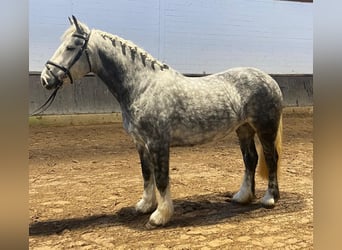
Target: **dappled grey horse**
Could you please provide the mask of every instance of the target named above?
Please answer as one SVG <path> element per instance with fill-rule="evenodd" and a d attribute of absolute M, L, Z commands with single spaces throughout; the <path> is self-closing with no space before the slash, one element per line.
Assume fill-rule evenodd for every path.
<path fill-rule="evenodd" d="M 277 174 L 281 146 L 282 126 L 282 95 L 278 85 L 270 76 L 254 68 L 235 68 L 213 75 L 195 78 L 186 77 L 156 59 L 133 43 L 117 36 L 98 30 L 91 30 L 73 16 L 70 20 L 71 26 L 62 37 L 62 43 L 41 73 L 41 84 L 48 89 L 59 89 L 64 83 L 73 83 L 74 79 L 79 79 L 90 72 L 94 72 L 105 84 L 118 101 L 121 107 L 124 127 L 134 140 L 140 157 L 144 187 L 142 198 L 136 205 L 136 211 L 144 213 L 153 212 L 146 226 L 150 228 L 167 224 L 173 213 L 173 206 L 170 194 L 169 171 L 169 152 L 170 146 L 192 145 L 223 137 L 232 131 L 236 131 L 239 140 L 245 166 L 245 172 L 241 188 L 233 197 L 233 201 L 240 203 L 250 203 L 255 197 L 255 172 L 258 161 L 264 176 L 268 178 L 268 188 L 260 203 L 267 207 L 273 207 L 279 198 Z M 257 151 L 254 140 L 256 134 L 260 142 L 260 150 Z"/>

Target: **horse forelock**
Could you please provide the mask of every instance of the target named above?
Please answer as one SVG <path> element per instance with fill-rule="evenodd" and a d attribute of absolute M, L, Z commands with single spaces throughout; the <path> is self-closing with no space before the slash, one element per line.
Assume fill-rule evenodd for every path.
<path fill-rule="evenodd" d="M 63 34 L 61 37 L 61 41 L 63 41 L 68 37 L 72 35 L 72 34 L 76 32 L 76 28 L 75 25 L 71 25 Z M 90 30 L 86 24 L 85 26 L 85 24 L 78 21 L 79 28 L 80 26 L 82 30 L 83 28 L 83 31 L 87 33 L 91 31 Z"/>
<path fill-rule="evenodd" d="M 118 45 L 125 57 L 130 56 L 133 62 L 135 62 L 135 58 L 140 58 L 140 59 L 144 66 L 146 66 L 146 62 L 149 61 L 150 66 L 154 71 L 155 69 L 155 65 L 158 65 L 161 70 L 168 69 L 170 68 L 165 64 L 161 62 L 156 59 L 150 54 L 142 48 L 136 45 L 136 44 L 129 40 L 127 40 L 116 35 L 111 34 L 103 31 L 97 30 L 96 30 L 104 39 L 108 39 L 112 41 L 112 45 L 116 48 Z M 126 52 L 126 48 L 129 50 L 127 54 Z"/>
<path fill-rule="evenodd" d="M 73 25 L 69 27 L 63 34 L 60 38 L 61 41 L 64 41 L 66 38 L 70 36 L 75 32 L 76 29 Z"/>

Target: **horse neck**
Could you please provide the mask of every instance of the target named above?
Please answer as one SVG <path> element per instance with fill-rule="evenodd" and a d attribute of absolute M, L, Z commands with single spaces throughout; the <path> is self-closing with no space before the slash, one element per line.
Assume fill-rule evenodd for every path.
<path fill-rule="evenodd" d="M 168 70 L 168 67 L 154 59 L 147 53 L 130 42 L 118 37 L 101 31 L 93 30 L 89 44 L 92 56 L 92 64 L 93 71 L 106 85 L 122 106 L 122 105 L 129 104 L 141 91 L 149 81 L 147 80 L 159 71 Z"/>

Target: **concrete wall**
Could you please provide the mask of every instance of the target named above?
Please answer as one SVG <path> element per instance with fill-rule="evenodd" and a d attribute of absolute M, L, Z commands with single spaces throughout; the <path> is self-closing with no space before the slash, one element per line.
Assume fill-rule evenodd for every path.
<path fill-rule="evenodd" d="M 75 114 L 98 113 L 105 113 L 120 112 L 120 107 L 118 103 L 102 81 L 94 75 L 88 75 L 79 81 L 75 81 L 73 85 L 67 85 L 60 89 L 53 103 L 43 114 L 47 114 L 51 115 L 56 114 Z M 29 112 L 30 114 L 44 103 L 48 98 L 52 92 L 43 88 L 40 83 L 40 73 L 30 73 L 29 80 Z"/>
<path fill-rule="evenodd" d="M 76 82 L 72 85 L 65 86 L 59 91 L 52 105 L 42 115 L 67 114 L 83 114 L 120 112 L 119 104 L 99 78 L 93 75 L 88 75 L 81 80 Z M 313 76 L 309 73 L 304 75 L 272 75 L 279 85 L 283 93 L 285 106 L 313 106 Z M 29 112 L 30 114 L 47 100 L 51 92 L 43 88 L 40 83 L 40 72 L 31 72 L 29 76 Z"/>
<path fill-rule="evenodd" d="M 299 74 L 293 75 L 289 74 L 275 75 L 270 74 L 278 83 L 280 87 L 283 94 L 284 102 L 284 106 L 290 107 L 294 107 L 313 106 L 313 74 Z"/>

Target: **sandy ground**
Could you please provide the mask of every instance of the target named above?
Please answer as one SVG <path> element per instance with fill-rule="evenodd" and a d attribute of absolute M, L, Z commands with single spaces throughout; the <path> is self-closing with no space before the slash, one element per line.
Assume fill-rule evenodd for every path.
<path fill-rule="evenodd" d="M 312 109 L 308 111 L 288 112 L 284 115 L 284 132 L 282 162 L 280 173 L 280 199 L 274 209 L 263 209 L 257 201 L 248 205 L 233 204 L 230 199 L 238 190 L 241 183 L 244 169 L 241 155 L 235 134 L 216 142 L 187 148 L 172 148 L 170 161 L 171 189 L 175 207 L 175 213 L 171 221 L 166 227 L 148 231 L 144 226 L 150 216 L 135 214 L 133 208 L 136 202 L 141 198 L 143 187 L 138 155 L 131 140 L 125 133 L 120 123 L 90 125 L 48 126 L 31 125 L 29 136 L 29 249 L 165 249 L 276 249 L 313 249 L 313 120 Z M 263 196 L 267 183 L 257 175 L 256 180 L 256 194 L 258 199 Z"/>

